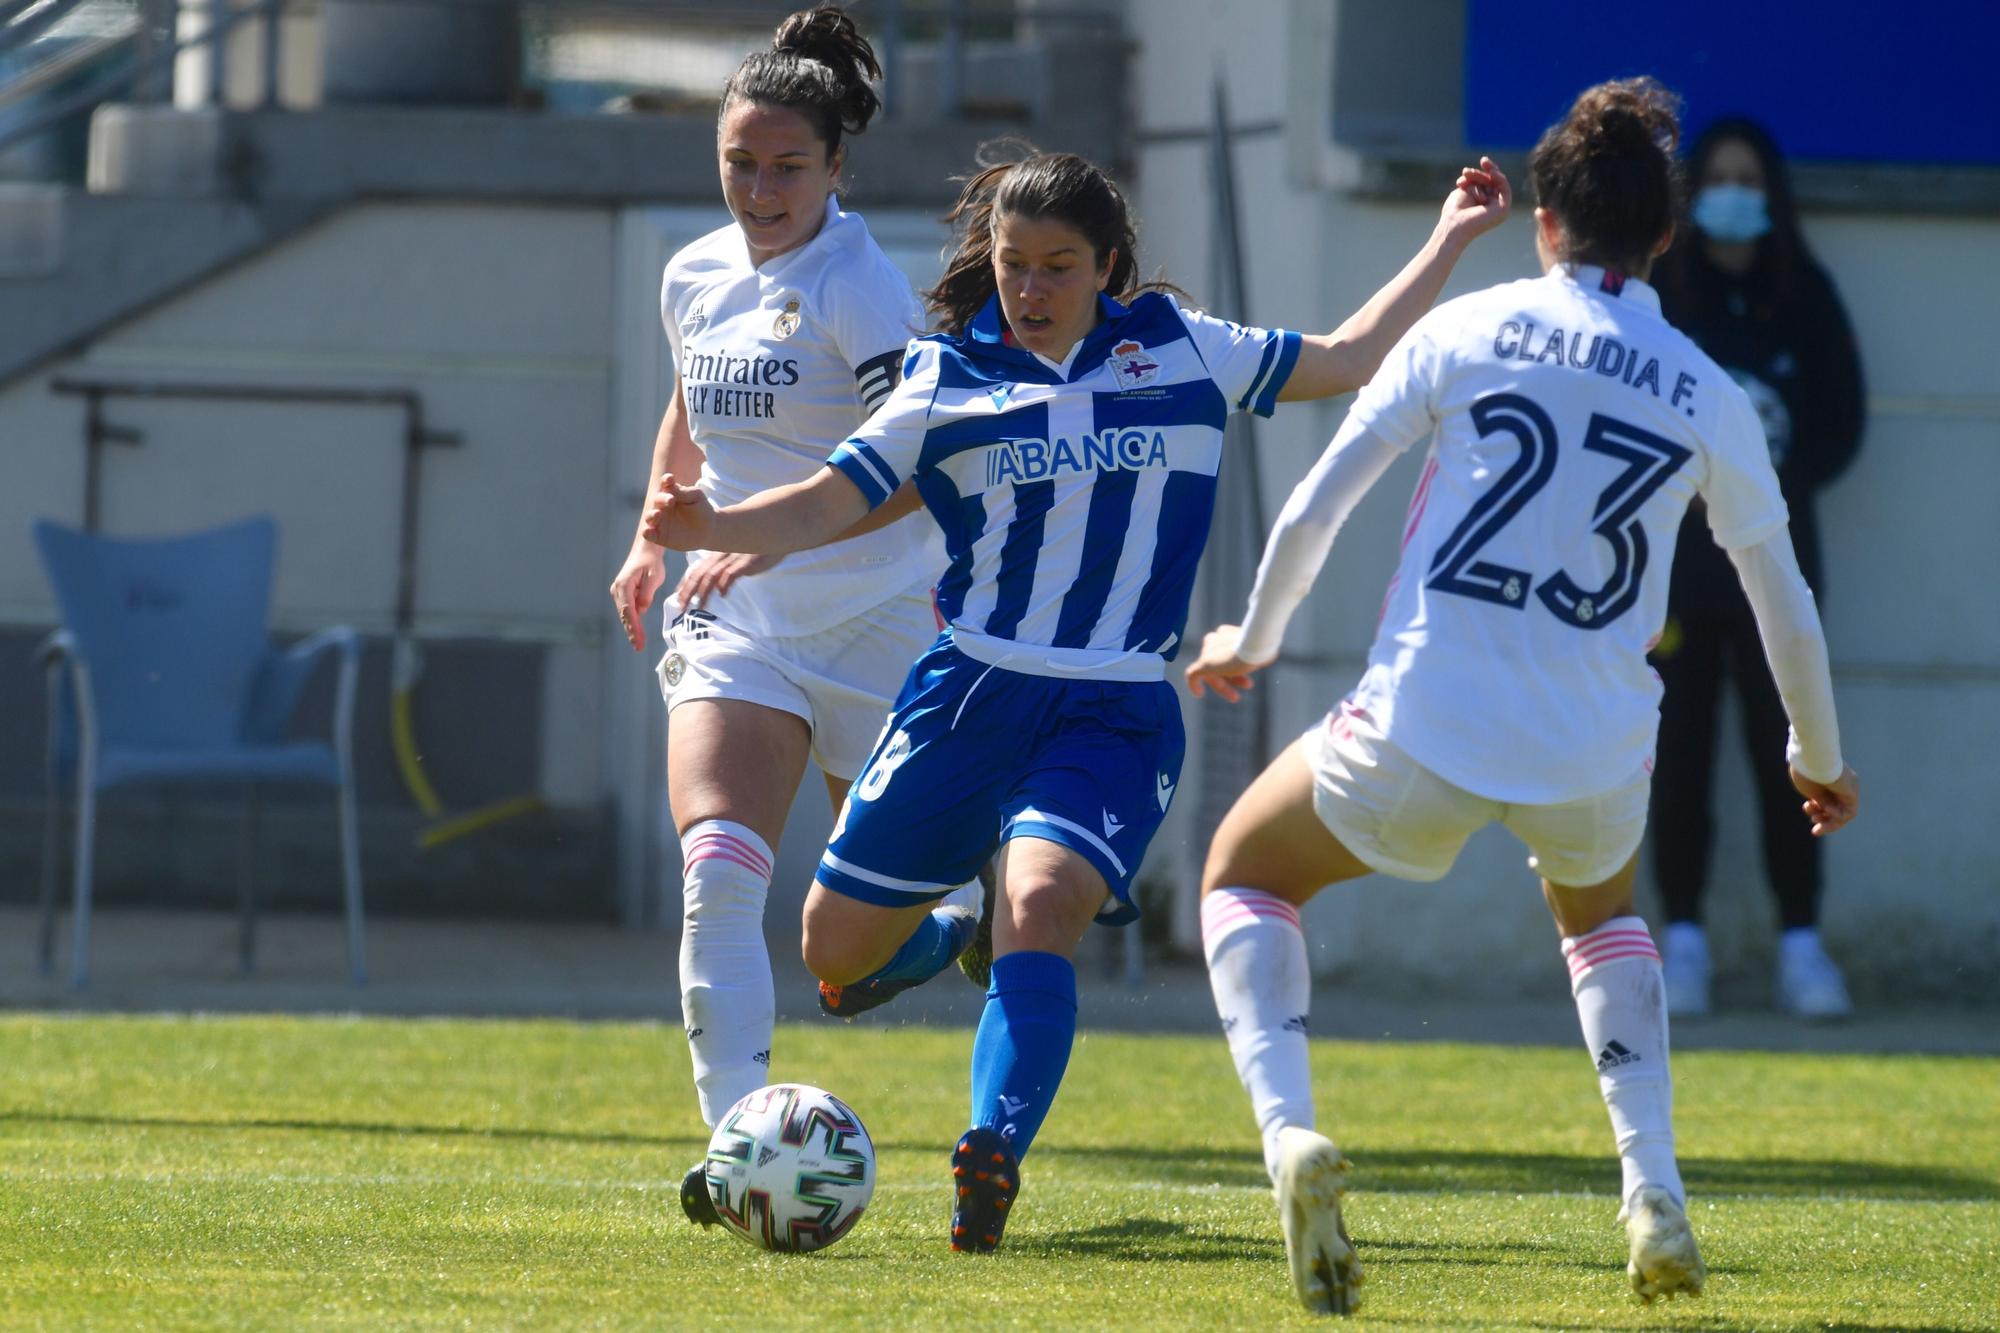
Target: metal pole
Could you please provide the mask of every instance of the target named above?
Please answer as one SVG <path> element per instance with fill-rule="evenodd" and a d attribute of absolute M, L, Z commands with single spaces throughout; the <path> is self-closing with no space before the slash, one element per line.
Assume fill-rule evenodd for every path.
<path fill-rule="evenodd" d="M 263 70 L 262 109 L 273 110 L 279 108 L 279 81 L 281 62 L 281 29 L 284 11 L 284 0 L 263 0 L 262 64 Z"/>
<path fill-rule="evenodd" d="M 227 10 L 236 0 L 207 0 L 209 23 L 204 37 L 209 53 L 207 104 L 219 108 L 225 105 L 225 51 L 229 24 L 224 21 Z"/>
<path fill-rule="evenodd" d="M 881 34 L 882 66 L 884 73 L 882 98 L 884 117 L 894 117 L 900 104 L 903 66 L 903 13 L 901 0 L 887 0 L 882 9 Z"/>
<path fill-rule="evenodd" d="M 101 392 L 92 391 L 86 395 L 84 488 L 82 511 L 82 527 L 87 532 L 96 533 L 98 526 L 100 477 L 101 464 L 100 456 L 103 439 L 102 405 L 103 397 Z"/>
<path fill-rule="evenodd" d="M 965 0 L 947 0 L 945 11 L 945 28 L 941 50 L 940 89 L 940 109 L 945 116 L 958 117 L 963 96 L 964 30 Z"/>

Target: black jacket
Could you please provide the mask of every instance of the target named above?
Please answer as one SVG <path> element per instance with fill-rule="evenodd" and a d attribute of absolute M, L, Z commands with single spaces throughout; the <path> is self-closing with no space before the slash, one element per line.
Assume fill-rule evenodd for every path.
<path fill-rule="evenodd" d="M 1865 400 L 1862 373 L 1852 329 L 1830 278 L 1811 258 L 1801 253 L 1789 296 L 1777 292 L 1767 264 L 1761 262 L 1740 279 L 1716 267 L 1692 238 L 1662 258 L 1657 283 L 1664 315 L 1746 388 L 1764 421 L 1782 491 L 1790 508 L 1792 537 L 1805 578 L 1817 592 L 1822 588 L 1822 562 L 1813 495 L 1850 465 L 1860 445 Z M 1726 557 L 1713 543 L 1698 505 L 1690 514 L 1678 542 L 1670 604 L 1678 614 L 1715 606 L 1718 598 L 1741 604 L 1740 585 Z"/>

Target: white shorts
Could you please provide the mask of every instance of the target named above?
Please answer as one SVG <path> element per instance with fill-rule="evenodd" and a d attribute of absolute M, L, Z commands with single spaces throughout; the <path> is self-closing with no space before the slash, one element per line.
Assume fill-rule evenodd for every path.
<path fill-rule="evenodd" d="M 703 699 L 734 699 L 757 704 L 801 717 L 811 729 L 813 760 L 829 775 L 851 781 L 860 773 L 913 663 L 939 637 L 938 623 L 929 596 L 905 595 L 823 632 L 799 637 L 751 636 L 706 609 L 685 613 L 670 623 L 657 672 L 669 711 L 683 703 Z"/>
<path fill-rule="evenodd" d="M 1314 808 L 1323 823 L 1356 857 L 1379 872 L 1414 881 L 1435 881 L 1447 873 L 1470 835 L 1490 822 L 1500 822 L 1530 848 L 1529 868 L 1558 886 L 1583 887 L 1598 884 L 1617 872 L 1635 854 L 1645 830 L 1651 773 L 1644 768 L 1627 783 L 1593 797 L 1559 804 L 1510 804 L 1481 797 L 1445 781 L 1390 742 L 1367 712 L 1348 700 L 1302 738 L 1314 779 Z"/>

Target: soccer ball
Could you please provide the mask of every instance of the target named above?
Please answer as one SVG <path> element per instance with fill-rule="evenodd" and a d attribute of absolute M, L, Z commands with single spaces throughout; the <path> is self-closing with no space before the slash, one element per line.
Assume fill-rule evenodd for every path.
<path fill-rule="evenodd" d="M 872 1141 L 856 1113 L 834 1095 L 805 1084 L 770 1084 L 734 1103 L 718 1122 L 708 1149 L 703 1173 L 712 1203 L 727 1228 L 750 1243 L 779 1252 L 811 1252 L 834 1244 L 855 1226 L 873 1194 L 876 1166 Z"/>

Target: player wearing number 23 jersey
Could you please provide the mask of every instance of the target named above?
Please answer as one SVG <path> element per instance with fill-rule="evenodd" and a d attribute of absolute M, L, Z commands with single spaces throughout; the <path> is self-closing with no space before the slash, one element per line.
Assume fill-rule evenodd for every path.
<path fill-rule="evenodd" d="M 1730 377 L 1660 317 L 1658 297 L 1648 284 L 1598 268 L 1558 266 L 1540 278 L 1505 284 L 1446 303 L 1419 322 L 1357 399 L 1346 425 L 1400 451 L 1430 440 L 1376 641 L 1353 702 L 1406 753 L 1456 785 L 1502 802 L 1552 804 L 1603 791 L 1637 774 L 1653 752 L 1660 687 L 1644 656 L 1662 628 L 1675 539 L 1688 502 L 1701 495 L 1715 540 L 1726 550 L 1752 546 L 1785 529 L 1787 516 L 1755 410 Z"/>
<path fill-rule="evenodd" d="M 1413 324 L 1357 399 L 1333 442 L 1289 498 L 1268 540 L 1244 623 L 1210 631 L 1187 679 L 1231 698 L 1278 657 L 1285 628 L 1355 504 L 1401 454 L 1428 442 L 1367 668 L 1350 696 L 1270 763 L 1220 823 L 1203 873 L 1203 943 L 1224 1032 L 1257 1118 L 1280 1207 L 1295 1291 L 1310 1309 L 1351 1313 L 1362 1277 L 1341 1204 L 1347 1168 L 1332 1140 L 1317 1132 L 1305 1031 L 1311 996 L 1299 907 L 1327 886 L 1375 871 L 1418 882 L 1441 879 L 1473 832 L 1498 822 L 1525 842 L 1559 932 L 1582 1030 L 1618 1145 L 1631 1286 L 1642 1299 L 1700 1293 L 1706 1280 L 1675 1155 L 1660 957 L 1631 900 L 1637 848 L 1644 833 L 1661 688 L 1644 657 L 1663 629 L 1676 536 L 1694 500 L 1742 579 L 1793 728 L 1785 759 L 1818 835 L 1854 817 L 1859 785 L 1842 761 L 1823 634 L 1789 542 L 1787 515 L 1757 413 L 1738 384 L 1665 320 L 1646 276 L 1673 236 L 1677 99 L 1645 77 L 1586 89 L 1530 156 L 1540 277 L 1493 287 L 1446 303 Z"/>

